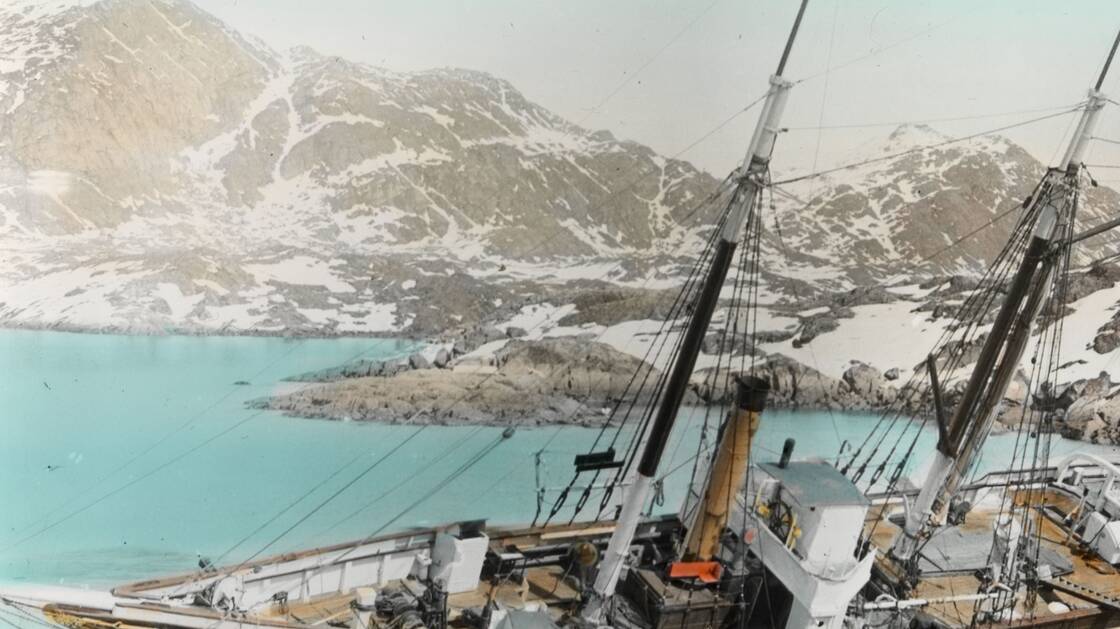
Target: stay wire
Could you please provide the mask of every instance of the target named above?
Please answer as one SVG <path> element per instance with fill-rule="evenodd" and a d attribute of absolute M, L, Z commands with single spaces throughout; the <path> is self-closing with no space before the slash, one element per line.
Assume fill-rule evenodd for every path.
<path fill-rule="evenodd" d="M 721 370 L 724 351 L 728 346 L 728 330 L 731 329 L 732 348 L 736 346 L 735 335 L 737 333 L 739 296 L 742 273 L 742 266 L 746 258 L 745 251 L 740 249 L 738 269 L 729 311 L 720 336 L 716 367 L 705 380 L 706 394 L 701 431 L 697 438 L 695 454 L 682 465 L 671 468 L 670 472 L 663 474 L 657 481 L 663 483 L 665 478 L 685 464 L 692 463 L 692 470 L 686 490 L 686 502 L 695 496 L 696 502 L 692 509 L 698 509 L 703 496 L 696 492 L 697 486 L 696 481 L 702 453 L 714 454 L 714 449 L 708 443 L 712 430 L 711 420 L 716 398 L 716 381 Z M 730 376 L 730 364 L 727 376 L 724 381 L 724 390 L 722 396 L 726 396 L 728 389 L 728 380 Z M 716 444 L 719 439 L 718 429 L 715 434 Z M 747 230 L 749 235 L 750 222 L 748 217 Z M 690 420 L 695 419 L 695 413 L 691 413 Z M 682 438 L 678 442 L 678 448 L 683 442 Z M 675 454 L 670 463 L 675 459 Z M 700 487 L 700 492 L 705 489 Z"/>
<path fill-rule="evenodd" d="M 588 120 L 597 113 L 611 100 L 647 69 L 651 65 L 667 50 L 671 47 L 712 9 L 721 0 L 715 0 L 709 4 L 681 29 L 668 41 L 641 65 L 638 69 L 631 73 L 627 73 L 627 77 L 622 81 L 583 117 L 578 124 L 582 126 Z"/>
<path fill-rule="evenodd" d="M 636 459 L 639 447 L 655 412 L 662 398 L 671 368 L 682 347 L 684 334 L 677 334 L 667 360 L 667 368 L 662 370 L 651 392 L 647 395 L 639 394 L 631 399 L 631 405 L 627 410 L 624 423 L 640 398 L 649 400 L 644 408 L 639 425 L 631 434 L 625 453 L 623 466 L 618 469 L 610 483 L 605 487 L 599 503 L 598 518 L 602 518 L 616 487 L 623 482 Z M 731 209 L 737 202 L 742 189 L 734 172 L 733 175 L 736 185 L 729 199 L 724 205 L 724 209 L 708 243 L 706 250 L 697 264 L 693 267 L 689 285 L 682 289 L 681 295 L 685 296 L 681 306 L 691 312 L 700 289 L 700 281 L 706 274 L 706 270 L 710 265 L 710 257 L 723 229 Z M 580 512 L 592 487 L 593 481 L 585 491 L 570 521 Z M 624 424 L 620 423 L 611 442 L 612 448 L 620 435 Z M 681 312 L 670 313 L 666 320 L 674 322 L 680 319 Z M 663 338 L 661 346 L 664 347 L 667 338 Z M 599 478 L 596 472 L 595 479 Z"/>
<path fill-rule="evenodd" d="M 781 132 L 820 131 L 878 128 L 893 128 L 908 125 L 917 125 L 950 122 L 959 122 L 1004 117 L 1036 113 L 1042 113 L 1058 111 L 1066 111 L 1084 106 L 1085 100 L 1081 102 L 1057 106 L 1027 109 L 981 114 L 911 120 L 904 120 L 889 122 L 868 122 L 825 125 L 821 122 L 816 126 L 799 126 L 783 127 Z"/>
<path fill-rule="evenodd" d="M 347 515 L 338 520 L 322 531 L 314 535 L 312 539 L 321 539 L 340 526 L 356 517 L 393 493 L 407 487 L 416 479 L 430 469 L 424 466 L 420 466 L 411 473 L 408 477 L 388 488 Z M 433 461 L 442 461 L 455 451 L 463 446 L 485 428 L 485 426 L 477 426 L 462 438 L 452 443 L 433 457 Z M 564 429 L 562 425 L 557 430 L 554 436 Z"/>
<path fill-rule="evenodd" d="M 957 321 L 966 323 L 965 331 L 958 340 L 961 351 L 951 356 L 944 372 L 947 376 L 951 376 L 960 365 L 965 350 L 973 339 L 973 335 L 977 333 L 984 317 L 985 313 L 989 312 L 999 294 L 998 288 L 1012 270 L 1017 256 L 1013 254 L 1007 257 L 1008 262 L 996 268 L 1001 269 L 999 273 L 981 294 L 984 298 L 980 300 L 980 306 L 973 317 Z M 899 444 L 914 421 L 911 417 L 885 457 L 888 461 L 893 457 Z M 1017 239 L 1013 237 L 1011 241 L 1022 243 L 1013 249 L 1020 252 L 1025 251 L 1027 239 L 1025 237 L 1027 230 L 1020 230 L 1024 236 Z M 927 423 L 928 416 L 921 423 L 913 438 L 916 440 Z M 934 355 L 934 362 L 938 361 L 942 352 L 935 350 Z M 924 403 L 924 393 L 918 403 Z"/>
<path fill-rule="evenodd" d="M 365 544 L 371 541 L 413 510 L 441 491 L 468 471 L 475 465 L 484 459 L 507 439 L 503 436 L 499 436 L 489 444 L 485 446 L 469 459 L 449 474 L 439 483 L 430 489 L 364 538 L 342 554 L 332 559 L 332 563 L 338 563 Z M 320 564 L 308 571 L 308 575 L 314 575 L 323 569 L 324 565 Z"/>
<path fill-rule="evenodd" d="M 994 276 L 986 283 L 982 278 L 980 288 L 975 294 L 976 300 L 969 299 L 954 319 L 955 324 L 946 331 L 932 353 L 936 362 L 941 362 L 945 351 L 950 352 L 947 364 L 942 366 L 943 373 L 950 377 L 958 368 L 973 337 L 977 333 L 985 315 L 990 310 L 999 294 L 999 288 L 1012 269 L 1019 253 L 1025 251 L 1027 230 L 1025 222 L 1021 222 L 995 263 L 989 270 L 989 277 L 994 269 Z M 912 401 L 914 393 L 920 393 L 918 403 L 922 405 L 929 392 L 927 386 L 918 385 L 921 371 L 915 371 L 907 386 L 916 388 L 905 401 Z M 912 414 L 907 419 L 901 431 L 883 461 L 890 461 L 909 429 L 916 423 Z M 894 419 L 867 459 L 873 459 L 883 441 L 893 428 L 893 423 L 899 420 L 904 409 L 900 407 Z M 916 442 L 929 419 L 928 415 L 923 418 L 913 436 L 912 442 Z M 904 456 L 897 467 L 901 469 L 909 459 Z M 872 479 L 871 486 L 883 468 L 882 464 Z M 958 335 L 961 323 L 965 324 L 964 332 Z M 974 304 L 974 308 L 969 312 L 969 304 Z M 959 348 L 958 352 L 951 352 L 953 347 Z M 956 345 L 952 345 L 949 339 L 953 339 Z M 907 451 L 913 451 L 912 445 Z"/>
<path fill-rule="evenodd" d="M 37 618 L 29 608 L 41 611 L 37 607 L 25 604 L 15 600 L 5 597 L 0 597 L 0 602 L 12 611 L 7 611 L 0 609 L 0 613 L 4 614 L 9 618 L 15 618 L 18 620 L 25 620 L 34 624 L 52 629 L 64 629 L 63 625 L 50 620 L 46 618 Z"/>
<path fill-rule="evenodd" d="M 866 159 L 792 177 L 774 182 L 773 185 L 780 186 L 824 176 L 832 173 L 891 160 L 908 155 L 922 152 L 1008 130 L 1025 126 L 1058 117 L 1068 115 L 1080 110 L 1080 107 L 1061 111 L 967 135 L 948 139 L 943 141 L 917 147 L 878 157 Z"/>
<path fill-rule="evenodd" d="M 646 410 L 641 429 L 632 438 L 632 447 L 626 465 L 616 474 L 619 479 L 624 478 L 633 462 L 640 440 L 656 409 L 656 405 L 651 404 Z M 726 221 L 733 207 L 742 202 L 739 197 L 743 192 L 740 186 L 736 191 L 734 196 L 730 199 L 722 216 L 719 227 L 714 235 L 716 239 L 720 238 Z M 663 373 L 656 395 L 656 400 L 660 401 L 663 388 L 670 371 L 666 369 Z M 680 333 L 671 355 L 672 359 L 675 360 L 680 351 L 684 336 Z M 697 266 L 706 272 L 700 275 L 706 276 L 710 264 Z M 698 275 L 696 294 L 692 295 L 694 300 L 697 296 L 699 291 L 699 282 L 700 278 Z M 713 246 L 719 240 L 713 240 Z"/>
<path fill-rule="evenodd" d="M 1014 249 L 1021 252 L 1025 252 L 1025 248 L 1034 220 L 1044 203 L 1035 196 L 1029 209 L 1020 220 L 1015 233 L 1022 234 L 1019 238 L 1013 237 L 1005 247 L 1004 252 Z M 920 435 L 920 428 L 911 441 L 906 453 L 893 474 L 888 484 L 886 501 L 890 500 L 897 488 L 897 483 L 901 475 L 901 471 L 906 463 L 911 457 Z M 873 536 L 882 519 L 877 517 L 865 539 L 870 540 Z M 1045 186 L 1046 178 L 1039 186 L 1042 192 L 1049 193 L 1048 186 Z M 988 289 L 994 294 L 1000 284 L 994 282 Z M 963 356 L 963 345 L 958 357 Z M 1011 259 L 1018 259 L 1020 255 L 1014 255 Z M 922 422 L 922 426 L 928 421 L 928 417 Z M 982 313 L 975 319 L 982 319 Z M 989 272 L 995 267 L 989 267 Z M 1013 243 L 1019 244 L 1013 247 Z M 1012 266 L 1009 261 L 1008 266 Z"/>
<path fill-rule="evenodd" d="M 983 290 L 975 290 L 953 316 L 955 324 L 948 327 L 934 345 L 939 360 L 945 344 L 959 331 L 959 323 L 968 321 L 973 317 L 972 313 L 984 294 Z M 911 392 L 904 398 L 900 396 L 895 403 L 880 415 L 880 419 L 864 439 L 853 455 L 852 461 L 857 460 L 864 448 L 879 430 L 886 418 L 897 412 L 901 413 L 906 405 L 913 399 L 913 389 L 919 381 L 920 373 L 914 372 L 903 389 Z M 978 227 L 919 261 L 919 265 L 929 261 L 958 246 L 981 231 L 990 227 L 1012 213 L 1024 209 L 1022 204 L 1015 204 Z M 1012 250 L 1007 244 L 985 271 L 979 282 L 979 289 L 998 283 L 1000 277 L 996 273 Z M 1012 232 L 1013 236 L 1021 229 L 1026 217 L 1024 211 Z M 1036 186 L 1030 198 L 1034 198 L 1040 193 L 1045 177 Z M 893 282 L 898 276 L 873 285 L 883 286 Z M 845 474 L 851 462 L 842 470 Z"/>
<path fill-rule="evenodd" d="M 656 404 L 651 404 L 647 409 L 641 425 L 631 438 L 631 446 L 628 450 L 625 464 L 618 471 L 608 490 L 604 494 L 600 502 L 598 517 L 602 517 L 608 505 L 612 488 L 626 477 L 636 457 L 638 447 L 656 408 Z M 725 221 L 730 209 L 740 202 L 739 197 L 742 193 L 741 185 L 729 201 L 720 223 Z M 664 381 L 668 374 L 667 369 L 662 375 L 662 380 L 657 388 L 653 399 L 660 402 Z M 674 360 L 680 350 L 680 344 L 684 338 L 681 334 L 671 355 Z M 698 265 L 698 269 L 704 265 Z M 722 227 L 717 233 L 722 231 Z M 753 205 L 757 206 L 757 202 Z"/>
<path fill-rule="evenodd" d="M 657 363 L 668 338 L 664 331 L 679 317 L 680 308 L 687 302 L 700 266 L 709 254 L 719 233 L 719 227 L 724 219 L 722 214 L 717 228 L 713 231 L 705 248 L 701 255 L 701 264 L 694 265 L 685 283 L 678 292 L 668 313 L 659 327 L 656 338 L 660 339 L 660 345 L 655 341 L 648 347 L 643 359 L 644 363 L 652 365 Z M 624 403 L 631 402 L 617 427 L 615 434 L 610 443 L 611 448 L 615 444 L 623 427 L 630 420 L 630 414 L 641 394 L 653 369 L 637 370 L 631 376 L 624 391 L 612 410 L 610 416 L 601 428 L 597 436 L 588 451 L 594 451 Z M 545 525 L 557 515 L 566 502 L 569 492 L 581 474 L 577 471 L 573 475 L 566 488 L 559 493 L 545 521 Z M 580 497 L 578 507 L 573 514 L 571 521 L 575 519 L 589 497 L 600 472 L 596 471 L 593 479 Z M 645 371 L 637 391 L 631 396 L 634 383 L 640 371 Z M 658 347 L 651 363 L 649 359 L 654 347 Z M 659 383 L 663 382 L 665 376 L 663 371 L 659 376 Z M 720 196 L 718 189 L 712 198 Z M 699 207 L 706 205 L 711 200 L 703 202 Z M 730 174 L 725 182 L 730 180 Z M 676 343 L 679 347 L 679 338 Z M 654 395 L 655 400 L 659 394 Z M 637 433 L 642 433 L 640 428 Z"/>
<path fill-rule="evenodd" d="M 249 415 L 176 456 L 169 459 L 139 476 L 68 513 L 64 516 L 28 535 L 0 549 L 0 554 L 7 552 L 70 520 L 91 508 L 158 473 L 222 437 L 230 433 L 263 414 L 262 410 Z"/>
<path fill-rule="evenodd" d="M 942 28 L 961 18 L 967 14 L 961 13 L 955 15 L 948 19 L 888 44 L 875 48 L 864 54 L 853 58 L 820 72 L 809 75 L 797 81 L 797 83 L 803 83 L 824 75 L 828 72 L 832 72 L 846 68 L 908 43 Z"/>
<path fill-rule="evenodd" d="M 662 340 L 660 345 L 656 342 L 650 344 L 643 356 L 643 363 L 656 364 L 665 346 L 666 338 L 665 331 L 678 318 L 681 311 L 691 300 L 699 273 L 713 250 L 720 229 L 726 219 L 726 210 L 720 216 L 715 228 L 709 236 L 701 252 L 698 262 L 691 267 L 689 273 L 670 306 L 654 337 Z M 623 394 L 612 409 L 610 420 L 604 424 L 588 451 L 592 452 L 599 444 L 615 415 L 626 401 L 639 372 L 635 372 L 628 382 Z M 729 174 L 711 196 L 696 207 L 705 207 L 719 199 L 724 193 L 724 187 L 732 178 L 733 174 Z M 647 369 L 637 390 L 642 390 L 651 373 Z M 629 413 L 632 408 L 632 402 L 617 430 L 629 419 Z M 611 442 L 612 446 L 617 439 L 617 431 L 615 437 Z"/>
<path fill-rule="evenodd" d="M 901 478 L 901 474 L 907 463 L 910 459 L 916 446 L 922 429 L 928 420 L 928 416 L 919 424 L 918 428 L 910 442 L 904 455 L 895 467 L 895 471 L 891 474 L 886 491 L 886 500 L 889 501 L 894 495 L 897 490 L 898 482 Z M 869 532 L 863 538 L 865 542 L 872 539 L 882 518 L 876 517 Z M 995 294 L 995 287 L 999 285 L 997 282 L 993 282 L 986 291 L 978 291 L 973 295 L 978 295 L 988 293 Z M 955 363 L 963 354 L 963 345 L 962 351 L 951 357 L 951 367 L 955 368 Z M 905 430 L 899 436 L 891 450 L 892 453 L 905 434 Z M 935 360 L 940 360 L 940 356 L 945 350 L 944 344 L 940 351 L 935 354 Z M 1009 246 L 1005 247 L 1004 254 L 1011 249 L 1009 241 Z M 995 267 L 995 264 L 988 269 L 989 274 Z M 913 417 L 907 423 L 908 427 L 913 421 Z M 873 451 L 869 458 L 874 458 L 874 449 Z M 986 307 L 980 312 L 986 312 Z M 912 379 L 912 381 L 916 378 L 916 374 Z M 977 319 L 983 318 L 981 317 L 974 317 Z M 1023 223 L 1027 223 L 1024 219 Z"/>
<path fill-rule="evenodd" d="M 111 491 L 96 501 L 33 533 L 0 550 L 0 555 L 73 517 L 79 513 L 133 485 L 152 474 L 165 468 L 168 464 L 162 464 L 154 470 Z M 180 430 L 186 427 L 207 411 L 217 406 L 235 392 L 231 391 L 227 394 L 179 427 L 162 437 L 139 454 L 131 458 L 109 474 L 95 482 L 95 486 L 131 464 L 166 441 Z M 699 138 L 674 155 L 671 159 L 675 159 L 713 135 L 736 118 L 751 109 L 765 98 L 765 94 L 743 108 L 737 111 Z M 603 202 L 608 202 L 620 194 L 633 188 L 645 177 L 653 172 L 650 170 L 606 198 Z M 255 413 L 236 423 L 228 429 L 215 436 L 225 435 L 259 414 Z M 535 251 L 548 242 L 554 236 L 550 234 L 542 240 L 534 247 L 530 248 L 529 252 Z M 172 458 L 168 462 L 176 462 L 200 448 L 195 447 L 180 455 Z M 679 222 L 684 223 L 703 208 L 697 207 Z M 283 355 L 257 374 L 263 373 L 285 357 Z M 213 442 L 215 438 L 203 442 L 202 446 Z M 289 354 L 297 349 L 297 344 L 288 351 Z M 597 209 L 603 208 L 601 203 Z M 363 350 L 363 354 L 370 350 Z"/>
<path fill-rule="evenodd" d="M 341 489 L 314 508 L 307 514 L 272 541 L 266 544 L 265 548 L 259 550 L 239 565 L 238 568 L 262 553 L 262 552 L 288 534 L 331 501 L 338 497 L 345 489 L 351 486 L 371 471 L 380 462 L 375 462 L 375 464 L 361 473 L 350 481 Z M 258 531 L 262 529 L 310 495 L 316 489 L 320 487 L 347 467 L 354 461 L 351 461 L 344 464 L 310 492 L 308 492 L 284 508 L 275 516 L 248 536 L 250 537 Z M 491 379 L 497 375 L 497 371 L 486 376 L 471 390 L 465 393 L 445 407 L 444 410 L 451 408 L 479 394 L 483 386 Z M 428 412 L 426 409 L 418 409 L 405 419 L 403 423 L 408 423 L 412 421 L 417 417 Z M 422 426 L 400 445 L 403 445 L 428 427 L 429 425 Z M 536 323 L 530 330 L 535 329 L 547 323 L 549 319 L 548 318 Z M 700 209 L 698 208 L 689 213 L 690 216 L 694 215 Z M 559 367 L 553 370 L 554 374 L 559 371 Z"/>
<path fill-rule="evenodd" d="M 70 505 L 77 499 L 91 492 L 162 445 L 175 435 L 191 427 L 201 418 L 224 403 L 238 391 L 239 387 L 233 386 L 229 391 L 202 409 L 188 416 L 186 420 L 149 444 L 117 466 L 107 472 L 43 515 L 21 529 L 18 533 L 21 534 L 50 519 Z M 249 380 L 255 380 L 287 358 L 304 344 L 306 340 L 302 338 L 292 342 L 292 346 L 280 356 L 271 361 L 267 365 L 250 376 Z"/>

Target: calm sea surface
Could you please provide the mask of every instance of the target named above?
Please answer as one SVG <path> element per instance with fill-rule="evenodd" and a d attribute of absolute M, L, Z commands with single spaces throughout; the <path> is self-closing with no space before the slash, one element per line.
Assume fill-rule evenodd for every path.
<path fill-rule="evenodd" d="M 199 554 L 228 564 L 252 556 L 360 538 L 377 530 L 397 530 L 460 519 L 487 518 L 494 523 L 522 523 L 534 517 L 538 484 L 551 489 L 568 483 L 572 455 L 586 450 L 598 431 L 575 428 L 520 429 L 508 440 L 495 428 L 389 426 L 306 420 L 246 409 L 246 401 L 292 385 L 280 382 L 285 376 L 336 365 L 353 358 L 382 358 L 406 354 L 415 347 L 406 342 L 362 339 L 298 340 L 226 337 L 139 337 L 0 330 L 0 581 L 102 586 L 195 568 Z M 859 441 L 878 418 L 870 415 L 771 411 L 764 419 L 756 453 L 771 459 L 788 435 L 798 439 L 797 455 L 835 457 L 841 440 Z M 662 510 L 673 510 L 688 479 L 702 417 L 698 411 L 683 420 L 662 469 L 670 470 Z M 993 436 L 982 464 L 986 470 L 1008 464 L 1015 436 Z M 1054 439 L 1055 454 L 1086 446 Z M 931 452 L 936 435 L 923 434 L 918 452 Z"/>

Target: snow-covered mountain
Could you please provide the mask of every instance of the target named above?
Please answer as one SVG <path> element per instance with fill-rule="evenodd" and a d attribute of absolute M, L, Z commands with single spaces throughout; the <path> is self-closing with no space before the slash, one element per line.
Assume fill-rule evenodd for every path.
<path fill-rule="evenodd" d="M 425 335 L 478 321 L 495 308 L 517 309 L 527 298 L 563 300 L 574 280 L 607 279 L 649 289 L 670 286 L 699 249 L 714 211 L 692 211 L 718 187 L 715 177 L 638 144 L 580 128 L 525 98 L 510 83 L 481 72 L 451 68 L 404 74 L 299 49 L 282 52 L 237 33 L 185 0 L 6 0 L 0 7 L 0 190 L 0 325 L 85 329 L 267 333 L 407 333 Z M 974 272 L 1002 245 L 1012 221 L 1004 221 L 918 267 L 917 263 L 1026 197 L 1044 167 L 1006 138 L 984 138 L 884 160 L 780 188 L 764 239 L 771 293 L 790 300 L 804 297 L 794 286 L 835 290 L 902 274 Z M 904 127 L 871 156 L 888 156 L 945 139 L 928 128 Z M 1117 193 L 1101 188 L 1089 191 L 1081 219 L 1090 224 L 1120 203 Z M 1093 246 L 1108 250 L 1117 241 L 1102 239 Z"/>

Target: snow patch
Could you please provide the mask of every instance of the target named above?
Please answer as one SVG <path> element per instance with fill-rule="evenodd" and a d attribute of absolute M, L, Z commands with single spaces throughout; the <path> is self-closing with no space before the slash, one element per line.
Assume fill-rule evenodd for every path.
<path fill-rule="evenodd" d="M 357 291 L 352 285 L 338 278 L 327 263 L 319 259 L 300 255 L 268 263 L 246 264 L 244 269 L 255 276 L 259 284 L 267 284 L 274 281 L 288 284 L 322 286 L 333 292 L 350 293 Z"/>

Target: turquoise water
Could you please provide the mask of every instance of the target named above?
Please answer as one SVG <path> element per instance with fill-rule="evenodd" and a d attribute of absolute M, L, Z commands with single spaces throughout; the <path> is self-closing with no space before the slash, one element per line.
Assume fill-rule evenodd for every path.
<path fill-rule="evenodd" d="M 305 420 L 245 409 L 244 402 L 283 387 L 283 376 L 336 365 L 355 357 L 374 358 L 405 354 L 414 347 L 402 341 L 360 339 L 301 340 L 221 337 L 136 337 L 0 330 L 0 581 L 101 586 L 194 568 L 199 554 L 230 563 L 247 557 L 360 538 L 378 529 L 397 530 L 483 516 L 497 523 L 525 523 L 534 517 L 538 473 L 544 487 L 557 487 L 569 481 L 572 455 L 586 450 L 597 431 L 577 428 L 520 429 L 506 441 L 495 428 L 390 426 Z M 758 457 L 772 458 L 787 435 L 798 438 L 797 455 L 835 456 L 841 440 L 859 441 L 877 418 L 870 415 L 807 412 L 769 412 L 758 439 Z M 696 434 L 703 422 L 698 412 L 686 419 L 669 447 L 664 470 L 678 470 L 666 481 L 665 511 L 677 504 L 689 475 Z M 994 437 L 984 468 L 1000 467 L 1009 461 L 1013 435 Z M 917 451 L 932 451 L 935 434 L 924 434 Z M 1055 440 L 1056 454 L 1084 445 Z M 466 469 L 451 482 L 444 481 L 465 465 Z"/>

